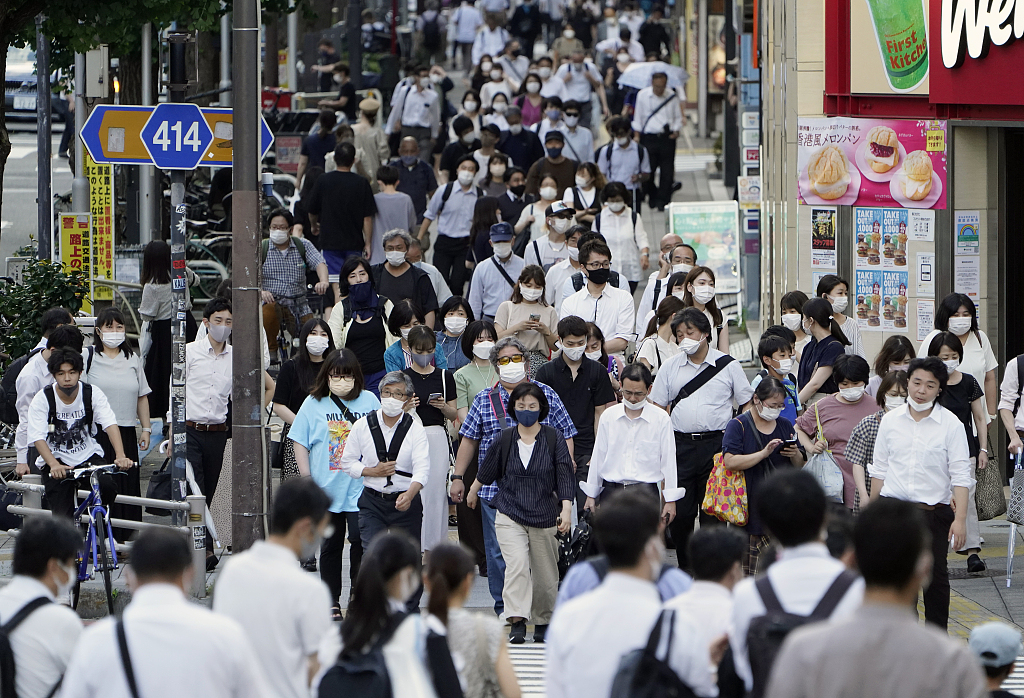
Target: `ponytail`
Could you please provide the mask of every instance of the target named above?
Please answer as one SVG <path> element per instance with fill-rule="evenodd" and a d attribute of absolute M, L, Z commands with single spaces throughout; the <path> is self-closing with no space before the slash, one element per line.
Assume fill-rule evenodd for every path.
<path fill-rule="evenodd" d="M 448 610 L 452 594 L 457 590 L 467 577 L 473 573 L 474 560 L 461 546 L 454 544 L 442 544 L 428 551 L 426 565 L 426 575 L 429 587 L 428 611 L 443 622 L 447 627 L 448 619 Z"/>
<path fill-rule="evenodd" d="M 828 327 L 832 336 L 844 346 L 849 346 L 851 343 L 833 317 L 833 311 L 830 302 L 822 298 L 814 298 L 809 300 L 804 304 L 802 312 L 803 316 L 809 318 L 822 327 Z"/>
<path fill-rule="evenodd" d="M 450 596 L 452 591 L 449 587 L 447 579 L 443 571 L 432 569 L 428 565 L 428 580 L 430 584 L 430 592 L 428 602 L 428 611 L 440 620 L 446 627 L 448 620 L 448 609 Z"/>

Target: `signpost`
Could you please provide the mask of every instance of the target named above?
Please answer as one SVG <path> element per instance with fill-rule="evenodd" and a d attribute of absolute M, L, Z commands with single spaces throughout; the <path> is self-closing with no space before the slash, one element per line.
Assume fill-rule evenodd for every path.
<path fill-rule="evenodd" d="M 141 139 L 151 158 L 154 165 L 161 169 L 174 170 L 193 170 L 199 165 L 213 140 L 213 134 L 198 106 L 190 103 L 163 103 L 156 106 L 140 133 Z"/>

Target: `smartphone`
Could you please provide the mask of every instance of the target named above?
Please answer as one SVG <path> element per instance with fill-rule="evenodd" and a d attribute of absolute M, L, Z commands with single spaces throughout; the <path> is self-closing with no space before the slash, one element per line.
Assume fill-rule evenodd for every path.
<path fill-rule="evenodd" d="M 798 441 L 795 436 L 791 439 L 783 439 L 783 448 L 792 448 L 798 446 Z"/>
<path fill-rule="evenodd" d="M 442 393 L 438 393 L 434 392 L 436 393 L 431 393 L 428 398 L 428 401 L 443 400 L 443 395 Z"/>
<path fill-rule="evenodd" d="M 536 322 L 540 320 L 540 315 L 538 314 L 532 314 L 529 316 L 529 320 L 532 321 Z"/>

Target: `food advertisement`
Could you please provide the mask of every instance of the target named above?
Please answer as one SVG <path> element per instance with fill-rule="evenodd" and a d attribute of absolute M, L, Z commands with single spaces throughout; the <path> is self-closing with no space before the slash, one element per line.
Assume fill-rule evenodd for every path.
<path fill-rule="evenodd" d="M 855 295 L 856 305 L 855 310 L 858 326 L 863 331 L 888 331 L 907 332 L 908 280 L 908 271 L 855 270 L 855 272 Z"/>
<path fill-rule="evenodd" d="M 912 209 L 946 209 L 946 171 L 945 134 L 946 122 L 937 120 L 900 121 L 837 117 L 799 119 L 797 136 L 799 172 L 798 179 L 799 201 L 809 205 L 840 205 L 873 206 Z"/>
<path fill-rule="evenodd" d="M 739 213 L 737 201 L 723 202 L 695 203 L 672 203 L 669 208 L 670 232 L 675 234 L 695 249 L 700 264 L 709 267 L 716 273 L 716 293 L 738 293 L 740 289 L 740 278 L 739 265 L 741 249 L 739 243 Z"/>
<path fill-rule="evenodd" d="M 849 3 L 850 15 L 850 91 L 859 94 L 914 94 L 927 95 L 929 91 L 929 56 L 934 47 L 929 45 L 927 28 L 929 11 L 925 0 L 853 0 Z"/>
<path fill-rule="evenodd" d="M 837 265 L 836 236 L 836 221 L 837 209 L 833 207 L 811 208 L 812 244 L 811 263 L 812 267 L 835 269 Z"/>
<path fill-rule="evenodd" d="M 854 209 L 855 245 L 855 269 L 881 268 L 886 269 L 907 269 L 907 247 L 909 223 L 908 211 L 904 209 L 874 208 L 863 208 L 859 207 Z"/>

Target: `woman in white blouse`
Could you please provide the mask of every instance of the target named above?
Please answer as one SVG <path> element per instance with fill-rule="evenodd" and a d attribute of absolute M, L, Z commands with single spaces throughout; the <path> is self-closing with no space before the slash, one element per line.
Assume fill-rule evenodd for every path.
<path fill-rule="evenodd" d="M 830 302 L 832 306 L 834 319 L 850 342 L 846 349 L 847 354 L 857 355 L 867 359 L 857 321 L 847 316 L 845 312 L 849 305 L 849 298 L 848 294 L 849 284 L 842 278 L 832 274 L 827 274 L 820 279 L 816 290 L 816 295 Z"/>
<path fill-rule="evenodd" d="M 656 375 L 661 365 L 667 360 L 678 353 L 680 349 L 671 328 L 671 321 L 677 312 L 681 311 L 685 306 L 682 300 L 674 296 L 670 296 L 661 301 L 655 315 L 651 319 L 647 327 L 644 338 L 637 347 L 636 360 L 648 367 L 652 375 Z"/>
<path fill-rule="evenodd" d="M 685 305 L 702 311 L 708 318 L 712 327 L 712 332 L 709 338 L 709 345 L 724 353 L 729 353 L 729 338 L 728 325 L 715 299 L 716 293 L 715 285 L 716 281 L 714 271 L 708 267 L 696 266 L 687 274 L 685 291 L 682 299 Z M 672 281 L 670 277 L 670 287 Z"/>
<path fill-rule="evenodd" d="M 539 192 L 540 200 L 527 205 L 523 210 L 518 221 L 514 226 L 517 237 L 522 234 L 524 230 L 528 230 L 528 240 L 537 240 L 549 234 L 549 230 L 546 224 L 546 210 L 558 197 L 557 181 L 552 175 L 545 175 L 540 182 Z"/>
<path fill-rule="evenodd" d="M 480 91 L 481 107 L 484 109 L 490 109 L 493 99 L 496 94 L 501 93 L 505 95 L 507 99 L 511 98 L 515 91 L 509 81 L 505 78 L 503 69 L 499 63 L 494 62 L 489 73 L 490 81 L 481 86 Z"/>
<path fill-rule="evenodd" d="M 595 221 L 592 229 L 602 235 L 612 253 L 612 260 L 621 274 L 628 280 L 631 293 L 635 292 L 643 273 L 649 268 L 649 245 L 641 216 L 628 207 L 625 202 L 631 198 L 624 185 L 619 182 L 610 182 L 603 188 L 601 197 L 604 205 Z"/>
<path fill-rule="evenodd" d="M 579 164 L 575 177 L 575 186 L 565 190 L 562 201 L 575 209 L 576 222 L 590 229 L 601 208 L 599 193 L 604 187 L 606 183 L 603 175 L 595 163 L 591 162 L 585 162 Z"/>

